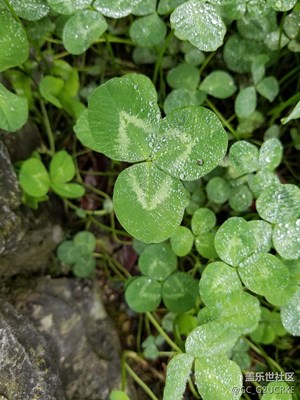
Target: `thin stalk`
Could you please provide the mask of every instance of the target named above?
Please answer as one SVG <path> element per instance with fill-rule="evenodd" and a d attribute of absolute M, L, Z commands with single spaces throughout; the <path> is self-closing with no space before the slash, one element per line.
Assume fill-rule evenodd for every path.
<path fill-rule="evenodd" d="M 207 104 L 211 109 L 218 117 L 222 123 L 232 134 L 236 139 L 238 139 L 238 135 L 237 134 L 231 125 L 222 115 L 217 109 L 212 102 L 208 99 L 206 99 L 206 102 Z"/>
<path fill-rule="evenodd" d="M 170 346 L 171 348 L 177 352 L 182 353 L 182 350 L 177 346 L 175 342 L 173 342 L 160 325 L 150 312 L 147 312 L 146 315 L 147 317 L 156 329 L 158 332 L 165 340 Z"/>
<path fill-rule="evenodd" d="M 114 231 L 124 236 L 132 237 L 127 233 L 128 232 L 117 230 L 116 228 L 115 230 L 108 226 L 98 221 L 95 217 L 91 216 L 90 215 L 91 222 L 101 228 L 107 231 L 112 232 Z"/>
<path fill-rule="evenodd" d="M 270 121 L 270 125 L 272 125 L 277 118 L 279 117 L 283 110 L 284 110 L 288 107 L 293 105 L 300 100 L 300 92 L 297 93 L 284 102 L 280 104 L 269 112 L 268 115 L 272 115 L 272 117 Z"/>
<path fill-rule="evenodd" d="M 50 123 L 46 108 L 43 100 L 41 98 L 40 100 L 40 105 L 43 117 L 43 123 L 45 127 L 46 133 L 48 138 L 50 150 L 52 157 L 55 153 L 55 144 L 54 137 Z"/>
<path fill-rule="evenodd" d="M 4 0 L 5 3 L 7 7 L 17 22 L 19 22 L 22 26 L 22 23 L 19 17 L 16 13 L 13 7 L 10 3 L 9 0 Z"/>
<path fill-rule="evenodd" d="M 263 357 L 268 363 L 271 368 L 273 368 L 279 372 L 285 373 L 284 372 L 284 371 L 278 363 L 269 356 L 267 354 L 263 349 L 253 344 L 249 339 L 245 338 L 245 340 L 249 346 L 250 347 L 259 355 Z"/>
<path fill-rule="evenodd" d="M 203 63 L 199 69 L 199 74 L 201 77 L 201 75 L 203 71 L 209 63 L 216 53 L 214 52 L 212 53 L 205 59 Z"/>
<path fill-rule="evenodd" d="M 125 362 L 125 368 L 126 370 L 133 379 L 145 392 L 152 400 L 159 400 L 151 390 L 138 376 L 128 364 L 128 363 Z"/>
<path fill-rule="evenodd" d="M 161 67 L 163 57 L 168 47 L 170 41 L 173 35 L 173 31 L 170 31 L 168 35 L 165 40 L 165 41 L 158 54 L 158 56 L 155 64 L 153 76 L 153 80 L 154 86 L 157 82 L 158 76 L 159 71 Z"/>
<path fill-rule="evenodd" d="M 125 44 L 133 46 L 135 46 L 135 45 L 132 40 L 124 38 L 118 37 L 112 35 L 108 35 L 108 33 L 104 39 L 104 37 L 102 38 L 97 39 L 94 43 L 106 43 L 107 41 L 107 40 L 111 43 L 116 43 Z"/>

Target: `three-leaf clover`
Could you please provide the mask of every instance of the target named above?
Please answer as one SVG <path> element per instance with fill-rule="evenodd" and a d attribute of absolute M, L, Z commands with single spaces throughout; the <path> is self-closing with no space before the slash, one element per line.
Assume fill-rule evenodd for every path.
<path fill-rule="evenodd" d="M 89 277 L 94 270 L 96 266 L 96 260 L 93 255 L 96 245 L 96 239 L 94 235 L 90 232 L 86 231 L 81 231 L 74 236 L 73 240 L 66 240 L 60 244 L 57 250 L 57 255 L 60 260 L 65 263 L 71 265 L 74 273 L 77 277 L 82 278 Z"/>

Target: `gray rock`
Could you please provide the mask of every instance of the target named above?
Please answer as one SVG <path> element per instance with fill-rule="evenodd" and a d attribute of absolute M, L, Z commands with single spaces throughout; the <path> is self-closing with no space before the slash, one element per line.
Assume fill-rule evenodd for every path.
<path fill-rule="evenodd" d="M 0 139 L 0 254 L 4 254 L 13 251 L 17 248 L 19 243 L 24 236 L 24 232 L 22 228 L 22 219 L 19 212 L 15 211 L 19 206 L 21 202 L 21 193 L 15 172 L 11 163 L 7 149 Z"/>
<path fill-rule="evenodd" d="M 21 315 L 8 303 L 0 298 L 0 389 L 1 399 L 10 400 L 65 400 L 57 369 L 45 340 L 38 332 L 30 321 Z"/>
<path fill-rule="evenodd" d="M 45 278 L 39 280 L 35 289 L 28 291 L 21 291 L 15 299 L 15 306 L 31 319 L 37 329 L 45 338 L 59 364 L 60 376 L 66 397 L 70 400 L 107 400 L 112 389 L 121 387 L 121 370 L 119 352 L 119 340 L 110 320 L 107 316 L 103 307 L 97 287 L 89 281 L 85 281 L 74 279 L 49 279 Z"/>

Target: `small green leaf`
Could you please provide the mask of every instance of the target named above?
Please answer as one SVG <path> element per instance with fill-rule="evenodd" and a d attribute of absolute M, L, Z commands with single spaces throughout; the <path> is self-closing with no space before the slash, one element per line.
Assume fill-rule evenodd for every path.
<path fill-rule="evenodd" d="M 54 192 L 60 196 L 66 198 L 78 198 L 82 197 L 85 193 L 85 191 L 84 187 L 79 184 L 73 183 L 51 183 L 51 187 Z"/>
<path fill-rule="evenodd" d="M 213 211 L 207 208 L 198 208 L 193 215 L 191 222 L 191 227 L 193 232 L 195 236 L 208 232 L 216 225 L 216 216 Z"/>
<path fill-rule="evenodd" d="M 223 57 L 225 62 L 230 70 L 239 73 L 246 73 L 251 71 L 252 63 L 257 56 L 263 54 L 269 56 L 271 52 L 264 44 L 263 42 L 251 39 L 242 38 L 239 34 L 235 33 L 227 39 L 224 46 Z M 248 1 L 247 6 L 250 5 Z"/>
<path fill-rule="evenodd" d="M 61 150 L 54 155 L 51 160 L 49 169 L 51 181 L 55 184 L 64 183 L 69 181 L 73 179 L 75 175 L 75 167 L 74 162 L 72 158 L 65 150 Z"/>
<path fill-rule="evenodd" d="M 225 33 L 226 33 L 226 27 L 215 7 L 207 3 L 203 3 L 196 0 L 189 0 L 175 9 L 170 18 L 172 28 L 176 36 L 181 40 L 187 40 L 192 44 L 199 49 L 207 52 L 210 51 L 214 51 L 222 45 Z"/>
<path fill-rule="evenodd" d="M 90 253 L 94 251 L 96 247 L 96 240 L 95 236 L 91 232 L 85 231 L 80 231 L 75 235 L 74 240 L 74 245 L 78 248 L 80 248 L 81 253 Z"/>
<path fill-rule="evenodd" d="M 219 229 L 216 234 L 215 239 L 215 247 L 218 254 L 221 259 L 227 263 L 234 266 L 238 266 L 240 262 L 249 256 L 254 253 L 256 247 L 256 243 L 255 239 L 252 234 L 251 228 L 248 224 L 243 218 L 237 217 L 231 217 L 224 222 Z"/>
<path fill-rule="evenodd" d="M 273 170 L 280 165 L 282 158 L 283 151 L 283 147 L 279 139 L 275 138 L 270 138 L 263 143 L 260 149 L 259 156 L 259 168 L 272 171 Z"/>
<path fill-rule="evenodd" d="M 77 11 L 82 10 L 86 8 L 91 4 L 92 0 L 47 0 L 48 3 L 51 8 L 59 14 L 68 15 L 74 14 Z"/>
<path fill-rule="evenodd" d="M 156 281 L 144 276 L 140 276 L 132 280 L 128 285 L 125 292 L 125 298 L 130 308 L 137 312 L 147 312 L 154 311 L 158 306 L 161 300 L 161 285 Z"/>
<path fill-rule="evenodd" d="M 88 111 L 86 108 L 80 115 L 76 122 L 76 124 L 73 128 L 75 133 L 77 137 L 83 145 L 93 150 L 97 151 L 97 145 L 91 133 L 88 121 Z"/>
<path fill-rule="evenodd" d="M 81 255 L 75 262 L 73 269 L 74 275 L 78 277 L 79 278 L 86 278 L 90 276 L 93 272 L 96 266 L 96 259 L 90 254 L 84 254 L 86 255 Z"/>
<path fill-rule="evenodd" d="M 177 89 L 170 92 L 167 96 L 164 102 L 164 111 L 166 115 L 175 110 L 183 107 L 192 106 L 199 106 L 205 101 L 206 97 L 205 93 L 198 90 L 193 91 L 184 89 Z"/>
<path fill-rule="evenodd" d="M 190 332 L 198 326 L 198 321 L 196 317 L 192 315 L 185 313 L 184 314 L 180 314 L 175 318 L 174 323 L 174 331 L 179 333 L 181 335 L 187 336 Z"/>
<path fill-rule="evenodd" d="M 73 241 L 69 240 L 66 240 L 60 244 L 57 250 L 57 255 L 59 259 L 63 262 L 67 264 L 74 264 L 80 255 L 80 253 L 79 249 L 75 246 Z"/>
<path fill-rule="evenodd" d="M 196 358 L 195 363 L 195 379 L 198 390 L 203 400 L 214 400 L 220 398 L 220 393 L 222 393 L 222 400 L 239 400 L 242 393 L 242 386 L 243 378 L 242 373 L 239 367 L 235 362 L 224 357 L 212 357 L 206 358 L 205 355 L 202 357 Z"/>
<path fill-rule="evenodd" d="M 90 96 L 88 110 L 88 120 L 92 136 L 95 142 L 98 151 L 115 160 L 135 162 L 144 160 L 148 158 L 154 145 L 154 140 L 158 130 L 160 116 L 160 112 L 157 103 L 157 93 L 153 84 L 150 79 L 143 75 L 133 74 L 129 74 L 120 78 L 114 78 L 99 86 Z"/>
<path fill-rule="evenodd" d="M 252 332 L 250 336 L 252 340 L 258 343 L 267 344 L 272 344 L 275 339 L 276 335 L 272 325 L 270 319 L 271 312 L 267 309 L 265 307 L 261 307 L 261 317 L 260 322 L 257 328 Z"/>
<path fill-rule="evenodd" d="M 203 64 L 203 63 L 205 59 L 204 53 L 200 50 L 193 46 L 192 47 L 189 51 L 188 50 L 185 54 L 184 58 L 186 63 L 187 63 L 195 67 L 199 66 L 199 65 Z"/>
<path fill-rule="evenodd" d="M 279 223 L 280 224 L 275 225 L 272 238 L 275 249 L 281 257 L 287 260 L 297 260 L 300 256 L 300 219 L 295 219 L 297 220 L 293 220 Z"/>
<path fill-rule="evenodd" d="M 160 128 L 160 134 L 153 152 L 153 162 L 160 168 L 176 178 L 184 180 L 195 180 L 209 172 L 216 167 L 225 154 L 227 147 L 227 135 L 216 115 L 211 111 L 203 107 L 187 107 L 187 108 L 176 110 L 169 114 L 161 121 Z"/>
<path fill-rule="evenodd" d="M 224 71 L 214 71 L 208 75 L 202 82 L 199 88 L 204 92 L 212 96 L 220 99 L 224 99 L 229 97 L 233 95 L 237 88 L 235 84 L 234 80 L 230 74 Z"/>
<path fill-rule="evenodd" d="M 298 288 L 294 295 L 293 296 L 286 305 L 281 308 L 281 314 L 282 322 L 284 327 L 288 332 L 294 336 L 300 336 L 300 306 L 299 308 L 300 300 L 300 287 L 298 287 Z"/>
<path fill-rule="evenodd" d="M 177 256 L 182 257 L 183 257 L 190 253 L 191 250 L 194 242 L 194 237 L 192 233 L 188 228 L 184 226 L 180 226 L 176 232 L 170 237 L 170 242 L 172 250 Z"/>
<path fill-rule="evenodd" d="M 48 173 L 43 163 L 39 159 L 35 158 L 31 158 L 23 162 L 20 170 L 19 177 L 20 184 L 22 188 L 25 192 L 31 196 L 36 198 L 41 197 L 46 195 L 49 189 L 50 185 L 50 181 Z"/>
<path fill-rule="evenodd" d="M 130 400 L 130 399 L 127 394 L 123 391 L 119 390 L 112 390 L 112 392 L 110 394 L 109 400 Z"/>
<path fill-rule="evenodd" d="M 238 19 L 237 24 L 237 29 L 240 35 L 248 39 L 260 41 L 263 41 L 267 34 L 274 31 L 277 27 L 276 14 L 273 10 L 268 10 L 268 12 L 259 14 L 251 15 L 248 11 L 243 17 Z"/>
<path fill-rule="evenodd" d="M 267 0 L 268 4 L 276 11 L 287 11 L 291 9 L 296 5 L 297 1 L 298 0 Z"/>
<path fill-rule="evenodd" d="M 91 10 L 85 10 L 77 12 L 69 18 L 64 26 L 63 33 L 63 43 L 68 52 L 72 54 L 77 55 L 84 53 L 107 29 L 107 25 L 106 21 L 103 16 L 99 13 L 95 11 Z"/>
<path fill-rule="evenodd" d="M 153 13 L 156 12 L 156 6 L 157 0 L 143 0 L 136 4 L 137 5 L 133 8 L 132 13 L 133 15 L 140 16 L 148 15 Z"/>
<path fill-rule="evenodd" d="M 218 257 L 218 255 L 216 251 L 214 243 L 215 237 L 215 233 L 213 232 L 206 232 L 196 237 L 195 242 L 195 246 L 199 254 L 203 257 L 209 259 L 213 259 Z"/>
<path fill-rule="evenodd" d="M 248 210 L 252 204 L 253 200 L 253 196 L 247 185 L 245 184 L 246 185 L 241 185 L 233 188 L 230 192 L 229 199 L 229 204 L 231 208 L 235 211 L 239 212 L 243 212 Z"/>
<path fill-rule="evenodd" d="M 221 303 L 219 302 L 211 309 L 211 313 L 215 320 L 221 324 L 235 331 L 238 336 L 242 334 L 247 335 L 257 328 L 261 313 L 259 300 L 254 296 L 241 290 L 242 291 L 236 291 L 223 298 Z"/>
<path fill-rule="evenodd" d="M 224 178 L 220 177 L 212 177 L 214 178 L 210 179 L 206 186 L 206 191 L 208 199 L 213 202 L 217 204 L 222 204 L 226 202 L 228 200 L 230 192 L 230 188 L 227 182 Z"/>
<path fill-rule="evenodd" d="M 29 45 L 27 37 L 25 31 L 22 26 L 21 23 L 17 22 L 10 12 L 11 11 L 5 10 L 0 10 L 0 36 L 1 40 L 0 44 L 0 72 L 10 68 L 18 66 L 26 61 L 28 57 L 29 53 Z"/>
<path fill-rule="evenodd" d="M 268 295 L 275 296 L 285 289 L 289 284 L 289 271 L 286 265 L 281 262 L 278 258 L 271 254 L 261 253 L 250 257 L 242 262 L 239 266 L 238 271 L 241 278 L 246 287 L 255 293 L 268 297 Z"/>
<path fill-rule="evenodd" d="M 198 294 L 198 284 L 196 280 L 190 275 L 186 273 L 182 272 L 175 272 L 163 283 L 162 290 L 162 295 L 164 303 L 169 310 L 178 313 L 182 313 L 187 311 L 194 307 Z"/>
<path fill-rule="evenodd" d="M 273 102 L 279 92 L 279 86 L 278 82 L 276 78 L 272 76 L 270 76 L 263 79 L 256 85 L 256 89 L 259 94 L 266 98 L 271 102 Z"/>
<path fill-rule="evenodd" d="M 253 193 L 256 198 L 262 193 L 265 189 L 277 186 L 281 184 L 279 179 L 277 175 L 273 172 L 264 169 L 259 171 L 253 176 L 250 176 L 250 178 L 248 182 L 249 186 Z"/>
<path fill-rule="evenodd" d="M 235 112 L 239 118 L 246 118 L 248 117 L 255 111 L 257 102 L 257 98 L 256 91 L 254 86 L 251 86 L 241 89 L 236 98 L 234 109 L 235 107 Z"/>
<path fill-rule="evenodd" d="M 254 59 L 251 65 L 251 71 L 253 79 L 253 81 L 255 85 L 259 83 L 263 78 L 265 74 L 265 66 L 268 61 L 269 61 L 269 57 L 263 54 L 261 54 L 254 58 Z"/>
<path fill-rule="evenodd" d="M 182 63 L 169 70 L 166 79 L 169 86 L 174 89 L 183 89 L 193 91 L 197 89 L 199 83 L 200 77 L 198 69 L 186 63 Z"/>
<path fill-rule="evenodd" d="M 283 23 L 283 28 L 286 35 L 291 39 L 296 39 L 299 31 L 299 20 L 300 14 L 299 10 L 294 9 L 290 14 L 286 15 L 286 16 Z"/>
<path fill-rule="evenodd" d="M 225 326 L 221 323 L 213 321 L 197 327 L 188 335 L 185 343 L 186 353 L 191 355 L 195 357 L 209 357 L 219 355 L 225 355 L 234 345 L 237 340 L 238 336 L 235 331 L 231 330 L 229 327 Z"/>
<path fill-rule="evenodd" d="M 289 386 L 286 382 L 282 381 L 275 381 L 277 382 L 272 382 L 268 383 L 263 395 L 262 394 L 261 400 L 293 400 L 293 397 L 292 392 L 293 394 L 292 386 Z"/>
<path fill-rule="evenodd" d="M 242 285 L 238 275 L 235 269 L 222 262 L 215 262 L 207 265 L 205 268 L 200 280 L 199 289 L 201 298 L 207 307 L 218 307 L 218 303 L 220 303 L 224 300 L 231 294 L 242 290 Z"/>
<path fill-rule="evenodd" d="M 291 220 L 297 218 L 300 214 L 300 189 L 296 185 L 290 184 L 278 184 L 278 185 L 269 187 L 264 190 L 259 196 L 257 200 L 256 205 L 257 211 L 261 218 L 269 222 L 274 223 L 279 223 L 286 220 Z"/>
<path fill-rule="evenodd" d="M 174 9 L 186 1 L 184 0 L 159 0 L 158 7 L 157 9 L 159 14 L 162 15 L 170 14 Z"/>
<path fill-rule="evenodd" d="M 194 357 L 184 353 L 175 355 L 172 359 L 168 364 L 167 371 L 166 382 L 163 395 L 163 400 L 181 400 L 185 390 L 187 381 L 191 372 Z"/>
<path fill-rule="evenodd" d="M 52 104 L 59 108 L 62 108 L 62 105 L 58 97 L 64 87 L 64 82 L 62 79 L 54 77 L 55 76 L 46 76 L 40 81 L 39 85 L 39 89 L 41 94 L 43 98 Z"/>
<path fill-rule="evenodd" d="M 114 188 L 113 202 L 117 218 L 122 225 L 131 235 L 140 240 L 147 243 L 155 242 L 156 243 L 164 241 L 175 233 L 181 223 L 185 207 L 187 203 L 187 197 L 186 192 L 181 182 L 164 173 L 156 167 L 150 162 L 134 165 L 124 170 L 117 178 Z"/>
<path fill-rule="evenodd" d="M 167 30 L 166 26 L 163 20 L 155 13 L 138 19 L 137 19 L 132 23 L 130 27 L 129 34 L 131 38 L 138 46 L 145 47 L 150 47 L 157 46 L 164 38 L 166 34 Z"/>
<path fill-rule="evenodd" d="M 13 93 L 8 90 L 0 83 L 0 128 L 9 132 L 14 132 L 21 128 L 26 122 L 28 117 L 28 103 L 26 98 L 20 96 Z M 1 46 L 0 51 L 1 53 Z"/>
<path fill-rule="evenodd" d="M 138 264 L 141 272 L 150 278 L 161 281 L 165 280 L 177 267 L 177 259 L 175 255 L 171 249 L 170 245 L 166 243 L 160 243 L 147 246 L 141 254 L 139 258 Z"/>
<path fill-rule="evenodd" d="M 258 148 L 252 144 L 246 141 L 240 140 L 232 145 L 229 151 L 229 159 L 235 173 L 239 176 L 243 175 L 248 174 L 258 169 L 258 165 L 259 153 Z"/>
<path fill-rule="evenodd" d="M 113 0 L 115 1 L 107 0 L 95 0 L 93 3 L 93 7 L 102 14 L 110 18 L 114 18 L 115 19 L 124 17 L 130 14 L 134 9 L 141 1 L 142 0 Z"/>
<path fill-rule="evenodd" d="M 256 252 L 260 252 L 267 253 L 269 252 L 272 246 L 272 226 L 268 222 L 261 220 L 252 220 L 254 221 L 249 221 L 248 224 L 250 226 L 252 234 L 256 242 Z"/>
<path fill-rule="evenodd" d="M 283 125 L 294 119 L 296 119 L 300 118 L 300 101 L 299 101 L 291 112 L 287 117 L 281 119 L 281 122 Z"/>
<path fill-rule="evenodd" d="M 35 21 L 40 19 L 47 15 L 50 9 L 50 8 L 47 4 L 47 0 L 28 0 L 25 2 L 22 0 L 10 0 L 10 3 L 14 10 L 17 15 L 22 18 L 31 21 Z"/>

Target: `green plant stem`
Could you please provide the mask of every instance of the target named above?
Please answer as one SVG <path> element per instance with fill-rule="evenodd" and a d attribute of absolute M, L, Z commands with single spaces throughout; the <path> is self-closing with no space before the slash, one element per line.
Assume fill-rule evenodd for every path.
<path fill-rule="evenodd" d="M 293 105 L 300 100 L 300 92 L 297 93 L 284 102 L 280 104 L 269 112 L 268 115 L 272 115 L 272 117 L 270 121 L 270 125 L 272 125 L 277 118 L 281 115 L 282 111 L 286 109 L 288 107 Z"/>
<path fill-rule="evenodd" d="M 160 325 L 154 317 L 150 312 L 147 312 L 146 315 L 147 317 L 156 329 L 158 332 L 165 340 L 170 346 L 171 348 L 177 352 L 182 353 L 182 350 L 173 342 Z"/>
<path fill-rule="evenodd" d="M 109 212 L 105 210 L 101 209 L 103 210 L 90 211 L 92 210 L 84 210 L 81 208 L 77 206 L 72 203 L 67 199 L 65 199 L 65 202 L 68 207 L 76 211 L 77 210 L 81 210 L 85 212 L 85 214 L 89 215 L 98 216 L 103 216 L 109 214 Z"/>
<path fill-rule="evenodd" d="M 240 139 L 239 138 L 237 134 L 231 125 L 222 115 L 217 109 L 212 102 L 208 99 L 206 99 L 206 102 L 209 107 L 218 117 L 222 123 L 224 127 L 226 127 L 232 134 L 236 139 Z"/>
<path fill-rule="evenodd" d="M 40 101 L 40 105 L 43 117 L 43 121 L 46 132 L 48 138 L 50 150 L 51 155 L 53 156 L 55 153 L 55 145 L 54 136 L 51 127 L 49 119 L 45 105 L 43 100 L 41 98 Z"/>
<path fill-rule="evenodd" d="M 92 223 L 103 229 L 107 231 L 112 232 L 114 231 L 114 229 L 98 221 L 95 217 L 91 216 L 90 217 Z M 128 233 L 124 231 L 120 231 L 115 229 L 115 233 L 116 232 L 121 235 L 131 237 Z"/>
<path fill-rule="evenodd" d="M 22 26 L 22 23 L 19 17 L 16 13 L 13 7 L 10 3 L 9 0 L 4 0 L 5 3 L 7 7 L 17 22 L 19 22 Z"/>
<path fill-rule="evenodd" d="M 197 392 L 191 378 L 188 379 L 188 384 L 190 389 L 192 393 L 196 399 L 200 399 L 200 397 Z"/>
<path fill-rule="evenodd" d="M 111 200 L 110 196 L 106 193 L 98 189 L 93 186 L 86 183 L 84 183 L 84 186 L 91 191 L 92 191 L 102 197 L 106 199 L 107 199 Z"/>
<path fill-rule="evenodd" d="M 122 279 L 123 281 L 132 276 L 126 268 L 121 264 L 113 258 L 109 258 L 109 262 L 110 266 L 114 265 L 117 269 L 117 270 L 122 272 Z"/>
<path fill-rule="evenodd" d="M 280 372 L 284 373 L 284 371 L 278 363 L 269 356 L 267 354 L 262 348 L 257 346 L 252 343 L 249 339 L 245 338 L 245 340 L 249 346 L 250 347 L 259 355 L 263 357 L 268 363 L 270 367 L 276 370 L 278 371 L 276 372 Z"/>
<path fill-rule="evenodd" d="M 126 44 L 131 46 L 135 46 L 135 45 L 132 40 L 124 38 L 113 36 L 115 35 L 110 35 L 108 34 L 104 37 L 98 39 L 93 43 L 105 43 L 108 41 L 111 43 L 115 43 Z"/>
<path fill-rule="evenodd" d="M 125 362 L 125 368 L 126 370 L 133 379 L 145 392 L 152 400 L 159 400 L 151 390 L 138 376 L 128 364 L 128 363 Z"/>
<path fill-rule="evenodd" d="M 208 56 L 206 58 L 203 63 L 199 69 L 199 75 L 201 76 L 202 73 L 206 67 L 209 63 L 216 53 L 217 52 L 214 52 L 212 53 Z"/>
<path fill-rule="evenodd" d="M 158 54 L 158 56 L 155 65 L 153 74 L 153 78 L 152 80 L 154 85 L 156 85 L 160 68 L 161 68 L 162 62 L 163 57 L 168 47 L 170 41 L 173 35 L 173 31 L 170 31 L 168 35 L 165 40 L 165 41 Z"/>

